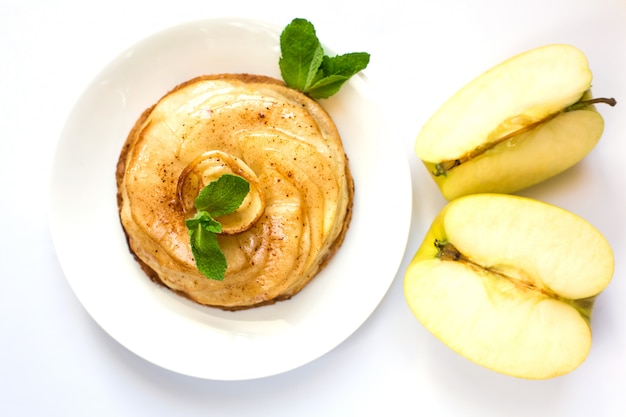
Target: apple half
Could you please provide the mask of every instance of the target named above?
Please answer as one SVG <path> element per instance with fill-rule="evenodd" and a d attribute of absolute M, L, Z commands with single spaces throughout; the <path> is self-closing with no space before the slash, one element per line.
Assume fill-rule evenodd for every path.
<path fill-rule="evenodd" d="M 585 54 L 574 46 L 563 44 L 553 44 L 533 49 L 508 59 L 484 73 L 466 85 L 441 106 L 423 126 L 415 142 L 415 153 L 425 165 L 446 199 L 451 200 L 463 195 L 478 193 L 512 193 L 536 184 L 569 168 L 584 158 L 597 144 L 603 132 L 604 122 L 594 105 L 599 102 L 615 105 L 615 99 L 593 99 L 590 92 L 592 77 Z"/>
<path fill-rule="evenodd" d="M 614 257 L 608 242 L 599 231 L 584 219 L 566 210 L 530 198 L 501 194 L 477 194 L 459 198 L 447 204 L 435 219 L 422 244 L 406 270 L 404 284 L 406 301 L 417 319 L 433 334 L 454 351 L 476 363 L 497 372 L 525 379 L 545 379 L 565 374 L 577 368 L 588 356 L 592 339 L 590 320 L 595 299 L 611 280 L 614 267 Z"/>

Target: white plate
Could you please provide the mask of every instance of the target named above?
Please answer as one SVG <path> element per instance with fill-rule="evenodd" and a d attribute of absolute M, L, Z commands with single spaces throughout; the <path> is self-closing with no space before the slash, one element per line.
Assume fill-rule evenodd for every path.
<path fill-rule="evenodd" d="M 366 79 L 361 75 L 354 77 L 336 96 L 322 102 L 335 121 L 342 135 L 356 185 L 353 219 L 344 244 L 328 267 L 293 299 L 270 306 L 240 312 L 228 312 L 196 305 L 151 282 L 142 272 L 130 254 L 118 219 L 114 171 L 119 152 L 129 130 L 141 112 L 178 83 L 202 74 L 229 72 L 247 72 L 280 77 L 278 66 L 280 28 L 251 20 L 222 19 L 194 22 L 167 30 L 150 37 L 124 52 L 98 75 L 81 97 L 69 117 L 59 143 L 53 173 L 51 209 L 51 229 L 58 258 L 71 287 L 90 315 L 111 336 L 134 353 L 157 365 L 182 374 L 217 380 L 239 380 L 263 377 L 287 371 L 315 360 L 348 338 L 371 314 L 385 295 L 400 266 L 410 229 L 412 190 L 408 164 L 399 144 L 394 143 Z"/>

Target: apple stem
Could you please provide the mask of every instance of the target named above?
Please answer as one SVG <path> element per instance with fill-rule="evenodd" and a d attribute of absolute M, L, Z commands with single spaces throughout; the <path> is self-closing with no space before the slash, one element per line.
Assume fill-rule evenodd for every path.
<path fill-rule="evenodd" d="M 613 108 L 617 103 L 616 98 L 605 98 L 597 98 L 586 100 L 581 100 L 566 108 L 565 111 L 566 112 L 578 110 L 591 105 L 596 104 L 607 104 Z"/>

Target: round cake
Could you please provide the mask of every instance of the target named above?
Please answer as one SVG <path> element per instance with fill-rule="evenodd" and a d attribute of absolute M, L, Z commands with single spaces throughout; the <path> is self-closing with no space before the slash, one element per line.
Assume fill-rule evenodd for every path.
<path fill-rule="evenodd" d="M 288 299 L 298 293 L 327 263 L 342 243 L 351 218 L 354 187 L 340 135 L 332 119 L 318 103 L 274 78 L 245 74 L 221 74 L 195 78 L 176 87 L 141 115 L 130 132 L 120 154 L 116 174 L 120 219 L 131 251 L 150 279 L 200 304 L 230 310 L 250 308 Z M 195 215 L 194 200 L 203 187 L 224 174 L 233 174 L 245 178 L 250 183 L 250 191 L 238 211 L 218 219 L 223 226 L 217 240 L 228 262 L 224 280 L 207 279 L 196 266 L 185 221 Z"/>

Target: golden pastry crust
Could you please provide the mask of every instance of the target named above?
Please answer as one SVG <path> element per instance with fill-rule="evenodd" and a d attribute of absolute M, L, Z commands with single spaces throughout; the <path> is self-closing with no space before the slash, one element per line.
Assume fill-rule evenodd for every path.
<path fill-rule="evenodd" d="M 116 172 L 119 214 L 131 251 L 150 279 L 200 304 L 231 310 L 255 307 L 289 299 L 300 291 L 328 262 L 342 243 L 351 219 L 354 185 L 339 133 L 331 118 L 318 103 L 297 91 L 286 87 L 281 81 L 263 76 L 244 74 L 219 74 L 192 79 L 174 88 L 153 106 L 144 111 L 131 130 L 120 154 Z M 229 264 L 223 282 L 206 278 L 197 269 L 191 252 L 185 220 L 194 214 L 188 200 L 213 177 L 226 172 L 249 175 L 256 193 L 246 210 L 263 210 L 253 215 L 241 214 L 249 224 L 217 238 Z"/>

